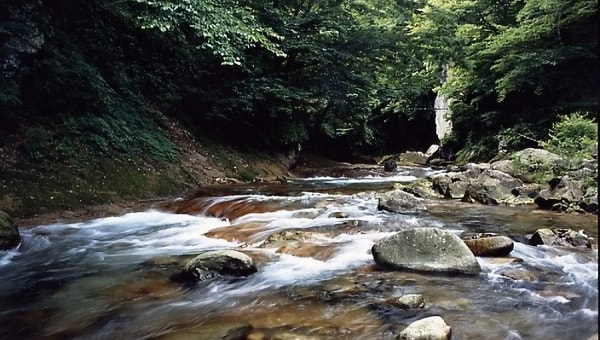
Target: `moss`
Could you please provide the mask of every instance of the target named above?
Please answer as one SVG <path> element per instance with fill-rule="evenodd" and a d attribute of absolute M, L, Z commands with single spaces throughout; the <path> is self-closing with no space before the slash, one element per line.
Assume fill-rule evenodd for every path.
<path fill-rule="evenodd" d="M 102 158 L 97 160 L 89 159 L 81 159 L 75 164 L 54 163 L 48 162 L 34 164 L 25 162 L 9 169 L 5 168 L 0 169 L 0 183 L 4 183 L 0 188 L 1 205 L 10 214 L 14 216 L 26 217 L 52 211 L 77 209 L 90 205 L 113 202 L 130 201 L 136 199 L 178 194 L 184 186 L 183 181 L 178 181 L 176 176 L 170 175 L 161 175 L 166 168 L 166 164 L 148 166 L 140 160 Z"/>

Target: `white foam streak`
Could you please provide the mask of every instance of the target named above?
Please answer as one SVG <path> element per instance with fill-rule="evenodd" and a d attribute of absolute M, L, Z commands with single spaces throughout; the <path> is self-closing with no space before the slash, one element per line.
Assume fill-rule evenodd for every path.
<path fill-rule="evenodd" d="M 295 285 L 306 285 L 311 284 L 328 279 L 341 272 L 346 271 L 372 261 L 372 256 L 369 251 L 373 244 L 373 241 L 364 238 L 354 240 L 341 247 L 336 256 L 326 261 L 322 261 L 310 258 L 298 257 L 282 253 L 277 261 L 268 265 L 257 275 L 257 279 L 268 282 L 273 286 L 278 287 L 294 284 Z"/>
<path fill-rule="evenodd" d="M 381 176 L 375 176 L 355 177 L 351 178 L 341 177 L 329 177 L 325 176 L 319 177 L 311 177 L 303 180 L 310 181 L 318 181 L 330 184 L 346 184 L 369 183 L 398 182 L 411 182 L 417 180 L 417 177 L 410 175 L 394 175 L 392 176 L 383 177 Z"/>
<path fill-rule="evenodd" d="M 11 261 L 14 257 L 18 255 L 18 248 L 14 248 L 16 249 L 13 249 L 5 251 L 0 251 L 0 266 L 2 266 L 11 263 Z"/>

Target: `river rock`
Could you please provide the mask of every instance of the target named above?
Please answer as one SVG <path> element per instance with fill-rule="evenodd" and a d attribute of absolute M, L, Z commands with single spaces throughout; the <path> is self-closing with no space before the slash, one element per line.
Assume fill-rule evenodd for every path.
<path fill-rule="evenodd" d="M 440 158 L 441 156 L 441 148 L 440 146 L 436 144 L 431 144 L 427 150 L 426 149 L 425 156 L 427 157 L 427 161 L 428 163 L 431 159 Z"/>
<path fill-rule="evenodd" d="M 522 281 L 536 281 L 538 280 L 537 276 L 530 272 L 525 270 L 519 269 L 507 269 L 501 272 L 498 274 L 513 280 Z"/>
<path fill-rule="evenodd" d="M 475 201 L 487 205 L 508 204 L 513 205 L 517 202 L 512 190 L 523 185 L 521 181 L 499 170 L 487 169 L 480 174 L 475 180 L 471 180 L 470 184 L 468 185 L 462 200 L 466 202 L 471 202 Z"/>
<path fill-rule="evenodd" d="M 508 255 L 514 249 L 514 242 L 508 237 L 490 233 L 481 233 L 461 238 L 465 241 L 465 243 L 475 256 L 503 257 Z"/>
<path fill-rule="evenodd" d="M 447 340 L 451 339 L 451 327 L 439 316 L 432 316 L 413 322 L 396 337 L 397 340 Z"/>
<path fill-rule="evenodd" d="M 204 281 L 224 276 L 231 276 L 236 277 L 247 276 L 258 271 L 253 262 L 252 258 L 244 253 L 233 250 L 216 250 L 203 253 L 190 260 L 185 266 L 180 275 L 172 277 L 175 281 Z"/>
<path fill-rule="evenodd" d="M 396 189 L 391 191 L 379 194 L 378 196 L 379 202 L 378 206 L 378 210 L 383 210 L 387 211 L 400 213 L 413 212 L 420 210 L 426 210 L 425 206 L 420 199 L 409 193 L 403 191 L 403 190 Z"/>
<path fill-rule="evenodd" d="M 536 230 L 529 240 L 529 245 L 541 245 L 558 246 L 591 248 L 591 242 L 588 236 L 583 233 L 583 231 L 578 232 L 570 229 L 564 229 L 554 228 L 552 229 L 546 228 Z"/>
<path fill-rule="evenodd" d="M 514 161 L 506 159 L 507 160 L 500 160 L 492 163 L 490 169 L 495 170 L 501 171 L 512 176 L 516 176 L 516 172 L 514 166 Z"/>
<path fill-rule="evenodd" d="M 579 208 L 579 202 L 583 200 L 582 182 L 572 180 L 567 176 L 563 176 L 554 178 L 548 182 L 548 187 L 540 191 L 533 201 L 542 209 L 562 211 L 567 211 Z"/>
<path fill-rule="evenodd" d="M 422 309 L 425 305 L 425 301 L 424 297 L 420 294 L 405 294 L 405 295 L 387 300 L 388 304 L 399 308 L 408 310 L 409 309 Z"/>
<path fill-rule="evenodd" d="M 387 159 L 384 163 L 384 171 L 388 172 L 392 172 L 396 170 L 397 168 L 397 164 L 395 160 L 390 158 L 391 159 Z"/>
<path fill-rule="evenodd" d="M 463 241 L 455 234 L 436 228 L 418 228 L 402 231 L 390 237 L 377 241 L 372 248 L 372 253 L 376 263 L 389 269 L 424 272 L 455 274 L 466 274 L 471 275 L 478 274 L 481 270 L 479 263 L 473 254 Z"/>
<path fill-rule="evenodd" d="M 438 174 L 431 176 L 432 185 L 433 189 L 446 198 L 459 199 L 463 197 L 465 193 L 467 186 L 469 183 L 469 178 L 462 172 L 450 172 Z"/>
<path fill-rule="evenodd" d="M 0 210 L 0 250 L 6 250 L 14 248 L 18 246 L 21 241 L 20 234 L 17 227 L 13 222 L 9 215 L 5 212 Z"/>
<path fill-rule="evenodd" d="M 278 248 L 285 245 L 289 243 L 295 243 L 302 242 L 308 239 L 313 238 L 316 234 L 313 232 L 301 230 L 285 230 L 272 234 L 258 247 L 263 248 Z"/>
<path fill-rule="evenodd" d="M 560 156 L 542 149 L 528 148 L 517 152 L 512 155 L 511 159 L 513 162 L 514 175 L 525 183 L 532 183 L 536 181 L 532 178 L 532 174 L 538 173 L 541 171 L 551 171 L 558 164 L 565 161 Z"/>
<path fill-rule="evenodd" d="M 408 151 L 401 153 L 398 157 L 399 161 L 403 163 L 415 164 L 420 165 L 424 165 L 426 164 L 428 160 L 428 156 L 422 152 L 418 151 Z"/>
<path fill-rule="evenodd" d="M 596 187 L 588 187 L 586 190 L 585 194 L 580 202 L 580 206 L 584 211 L 596 214 L 598 214 L 598 188 Z"/>
<path fill-rule="evenodd" d="M 445 198 L 433 189 L 432 182 L 427 178 L 421 178 L 414 181 L 407 183 L 396 183 L 393 188 L 399 189 L 415 196 L 416 197 L 426 199 L 440 199 Z"/>
<path fill-rule="evenodd" d="M 476 179 L 485 171 L 489 169 L 490 169 L 491 165 L 488 163 L 468 163 L 461 166 L 460 169 L 461 170 L 463 175 L 470 179 Z"/>

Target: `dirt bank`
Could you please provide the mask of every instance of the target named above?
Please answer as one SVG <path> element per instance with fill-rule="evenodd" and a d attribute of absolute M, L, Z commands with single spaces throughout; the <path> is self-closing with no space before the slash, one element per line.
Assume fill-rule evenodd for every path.
<path fill-rule="evenodd" d="M 171 122 L 168 127 L 171 138 L 179 147 L 181 156 L 177 162 L 160 164 L 139 160 L 80 158 L 78 164 L 63 164 L 59 162 L 48 162 L 41 164 L 27 164 L 16 148 L 5 147 L 0 150 L 0 209 L 8 212 L 20 227 L 50 223 L 83 220 L 149 209 L 161 202 L 178 197 L 185 197 L 202 187 L 236 182 L 273 181 L 294 176 L 288 170 L 294 161 L 293 154 L 259 152 L 255 150 L 243 150 L 210 141 L 200 141 L 177 122 Z"/>

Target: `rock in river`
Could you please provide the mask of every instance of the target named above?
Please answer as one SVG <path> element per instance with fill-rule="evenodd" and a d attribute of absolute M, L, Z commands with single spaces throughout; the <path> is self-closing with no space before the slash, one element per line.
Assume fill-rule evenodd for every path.
<path fill-rule="evenodd" d="M 246 276 L 255 273 L 257 269 L 251 257 L 241 252 L 232 250 L 216 250 L 206 252 L 199 255 L 194 258 L 187 263 L 181 273 L 171 278 L 177 281 L 204 281 L 224 276 L 231 276 L 235 277 Z"/>
<path fill-rule="evenodd" d="M 471 275 L 478 274 L 481 270 L 480 266 L 472 252 L 457 235 L 437 228 L 416 228 L 402 231 L 390 237 L 380 240 L 373 245 L 372 252 L 375 262 L 384 267 L 397 270 L 454 274 L 466 274 Z"/>
<path fill-rule="evenodd" d="M 506 256 L 514 249 L 514 242 L 509 237 L 491 233 L 478 233 L 478 234 L 462 237 L 465 243 L 475 256 L 482 256 L 501 257 Z"/>
<path fill-rule="evenodd" d="M 451 337 L 451 327 L 447 325 L 445 321 L 439 316 L 432 316 L 413 322 L 396 337 L 397 340 L 449 340 Z"/>

